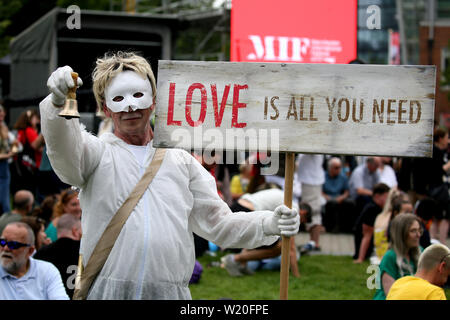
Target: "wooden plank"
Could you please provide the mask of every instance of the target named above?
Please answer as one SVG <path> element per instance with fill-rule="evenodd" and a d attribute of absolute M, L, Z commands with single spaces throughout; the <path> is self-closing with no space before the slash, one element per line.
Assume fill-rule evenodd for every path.
<path fill-rule="evenodd" d="M 240 150 L 261 151 L 265 148 L 272 151 L 355 155 L 373 155 L 423 157 L 431 157 L 434 114 L 435 78 L 435 66 L 340 65 L 221 62 L 162 61 L 159 65 L 154 145 L 160 147 L 175 147 L 187 149 L 202 148 L 221 150 Z"/>
<path fill-rule="evenodd" d="M 289 237 L 282 236 L 281 260 L 280 273 L 280 300 L 288 300 L 289 271 L 290 267 L 290 255 L 289 255 L 291 247 L 291 238 Z M 293 183 L 295 167 L 295 153 L 286 153 L 285 172 L 285 178 L 284 199 L 284 203 L 287 207 L 292 208 L 293 188 Z"/>

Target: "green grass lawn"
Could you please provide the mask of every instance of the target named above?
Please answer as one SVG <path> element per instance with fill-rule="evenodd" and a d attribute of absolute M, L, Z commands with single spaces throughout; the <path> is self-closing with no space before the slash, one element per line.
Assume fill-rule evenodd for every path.
<path fill-rule="evenodd" d="M 367 279 L 374 273 L 367 273 L 368 262 L 361 264 L 353 264 L 351 256 L 345 256 L 310 255 L 312 256 L 302 256 L 299 263 L 300 278 L 289 277 L 289 300 L 371 300 L 376 290 L 367 289 Z M 280 273 L 275 271 L 258 271 L 254 275 L 241 277 L 230 277 L 226 270 L 219 267 L 210 266 L 212 261 L 220 261 L 219 257 L 224 253 L 219 253 L 217 257 L 205 255 L 198 259 L 204 269 L 200 282 L 190 286 L 191 293 L 194 300 L 216 300 L 222 298 L 229 298 L 235 300 L 274 300 L 279 299 L 279 293 Z M 449 297 L 450 290 L 446 290 L 447 297 Z"/>

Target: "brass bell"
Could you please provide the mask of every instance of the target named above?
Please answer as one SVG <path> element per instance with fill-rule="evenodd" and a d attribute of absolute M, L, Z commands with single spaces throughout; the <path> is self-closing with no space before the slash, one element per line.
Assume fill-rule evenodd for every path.
<path fill-rule="evenodd" d="M 72 71 L 71 75 L 75 85 L 73 88 L 69 88 L 67 95 L 65 104 L 63 108 L 59 114 L 59 116 L 63 117 L 67 119 L 78 118 L 80 118 L 80 115 L 78 111 L 78 107 L 76 97 L 77 82 L 78 74 Z"/>

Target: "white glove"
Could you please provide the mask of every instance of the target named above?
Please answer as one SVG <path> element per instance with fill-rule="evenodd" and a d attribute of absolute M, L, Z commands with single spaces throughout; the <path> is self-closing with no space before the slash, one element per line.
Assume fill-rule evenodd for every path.
<path fill-rule="evenodd" d="M 265 235 L 280 235 L 288 237 L 295 236 L 298 232 L 300 224 L 300 218 L 297 209 L 290 209 L 284 205 L 279 205 L 275 210 L 272 217 L 268 217 L 264 218 L 263 223 L 263 230 Z"/>
<path fill-rule="evenodd" d="M 57 69 L 51 74 L 47 82 L 47 86 L 51 93 L 51 97 L 52 103 L 56 106 L 62 106 L 65 102 L 68 89 L 74 87 L 74 82 L 70 73 L 74 70 L 69 66 L 65 66 Z M 77 86 L 81 86 L 83 84 L 82 80 L 78 76 L 77 82 Z"/>

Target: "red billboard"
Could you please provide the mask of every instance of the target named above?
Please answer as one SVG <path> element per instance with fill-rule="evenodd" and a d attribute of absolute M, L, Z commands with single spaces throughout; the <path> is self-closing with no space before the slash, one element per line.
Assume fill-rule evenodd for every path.
<path fill-rule="evenodd" d="M 338 1 L 334 0 L 279 0 L 275 1 L 267 0 L 233 0 L 231 12 L 231 61 L 323 63 L 347 63 L 357 57 L 357 0 Z"/>

